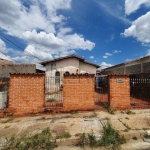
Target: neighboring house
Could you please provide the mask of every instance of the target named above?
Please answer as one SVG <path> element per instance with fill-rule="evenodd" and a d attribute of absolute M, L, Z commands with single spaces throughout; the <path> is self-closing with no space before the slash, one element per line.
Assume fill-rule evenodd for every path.
<path fill-rule="evenodd" d="M 3 59 L 0 58 L 0 77 L 3 78 L 9 78 L 11 72 L 12 73 L 36 73 L 36 65 L 34 64 L 27 64 L 15 63 L 15 62 Z"/>
<path fill-rule="evenodd" d="M 60 57 L 55 59 L 42 62 L 40 64 L 46 67 L 46 76 L 53 77 L 63 77 L 64 72 L 65 73 L 70 74 L 75 73 L 73 74 L 87 73 L 92 74 L 96 74 L 96 69 L 100 67 L 99 65 L 91 63 L 92 62 L 87 62 L 84 58 L 76 55 L 68 55 L 70 56 Z"/>
<path fill-rule="evenodd" d="M 138 59 L 133 60 L 123 63 L 117 65 L 101 70 L 97 71 L 97 73 L 105 75 L 112 74 L 116 74 L 120 75 L 127 74 L 127 75 L 136 74 L 146 73 L 150 73 L 150 56 L 145 56 L 147 57 L 143 57 Z"/>

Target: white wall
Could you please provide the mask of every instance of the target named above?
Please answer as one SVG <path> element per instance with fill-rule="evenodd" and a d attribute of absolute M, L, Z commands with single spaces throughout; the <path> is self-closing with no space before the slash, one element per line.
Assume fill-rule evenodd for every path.
<path fill-rule="evenodd" d="M 79 60 L 75 58 L 69 58 L 67 59 L 66 59 L 54 62 L 55 63 L 50 63 L 46 65 L 46 76 L 55 76 L 55 72 L 57 71 L 61 72 L 60 73 L 62 77 L 63 75 L 67 70 L 69 73 L 74 73 L 76 74 L 78 68 L 79 70 Z"/>
<path fill-rule="evenodd" d="M 86 63 L 80 62 L 79 64 L 80 68 L 79 66 L 79 72 L 81 73 L 85 73 L 96 74 L 96 67 L 92 65 Z"/>

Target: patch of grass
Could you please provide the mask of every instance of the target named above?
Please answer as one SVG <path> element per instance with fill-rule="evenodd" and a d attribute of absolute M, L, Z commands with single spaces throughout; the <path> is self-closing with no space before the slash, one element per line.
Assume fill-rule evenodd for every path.
<path fill-rule="evenodd" d="M 129 120 L 128 116 L 127 118 L 126 116 L 125 119 Z"/>
<path fill-rule="evenodd" d="M 103 128 L 103 135 L 101 139 L 97 140 L 96 139 L 95 135 L 93 134 L 93 130 L 91 134 L 82 133 L 79 137 L 78 141 L 76 145 L 81 147 L 85 149 L 86 146 L 95 147 L 102 146 L 107 147 L 111 147 L 112 150 L 116 150 L 120 148 L 121 144 L 127 143 L 126 142 L 126 138 L 125 140 L 124 136 L 120 135 L 118 131 L 113 128 L 109 121 L 108 120 L 107 124 L 103 124 L 101 121 Z"/>
<path fill-rule="evenodd" d="M 131 138 L 134 140 L 137 140 L 137 137 L 135 136 Z"/>
<path fill-rule="evenodd" d="M 72 111 L 70 112 L 72 115 L 76 115 L 80 113 L 77 111 Z"/>
<path fill-rule="evenodd" d="M 127 109 L 126 114 L 131 115 L 136 114 L 136 113 L 130 110 L 128 110 Z"/>
<path fill-rule="evenodd" d="M 57 100 L 53 98 L 50 98 L 49 100 L 48 98 L 46 102 L 55 102 Z"/>
<path fill-rule="evenodd" d="M 102 120 L 106 120 L 109 121 L 111 119 L 108 117 L 106 117 Z"/>
<path fill-rule="evenodd" d="M 128 132 L 130 130 L 126 129 L 125 128 L 124 132 Z"/>
<path fill-rule="evenodd" d="M 9 118 L 0 122 L 2 123 L 6 123 L 10 122 L 14 120 L 14 118 Z"/>
<path fill-rule="evenodd" d="M 9 128 L 11 126 L 6 126 L 3 128 Z"/>
<path fill-rule="evenodd" d="M 126 143 L 126 138 L 125 140 L 124 136 L 120 135 L 118 131 L 114 129 L 110 123 L 111 122 L 107 122 L 106 126 L 105 124 L 101 124 L 103 125 L 103 134 L 102 138 L 99 142 L 98 144 L 99 146 L 103 146 L 108 147 L 106 146 L 111 146 L 113 150 L 119 149 L 121 145 L 122 144 Z"/>
<path fill-rule="evenodd" d="M 83 134 L 80 134 L 78 141 L 76 144 L 76 146 L 80 146 L 82 148 L 86 148 L 84 147 L 89 145 L 88 138 L 87 134 L 85 133 L 81 133 Z"/>
<path fill-rule="evenodd" d="M 99 115 L 94 111 L 93 110 L 92 117 L 97 117 Z"/>
<path fill-rule="evenodd" d="M 143 128 L 143 130 L 149 130 L 149 128 Z"/>
<path fill-rule="evenodd" d="M 144 138 L 150 139 L 150 135 L 146 134 L 145 133 Z"/>
<path fill-rule="evenodd" d="M 104 106 L 108 113 L 114 115 L 115 113 L 115 109 L 109 106 L 110 105 L 106 105 Z"/>
<path fill-rule="evenodd" d="M 32 136 L 25 137 L 19 138 L 14 137 L 14 136 L 9 139 L 7 139 L 7 141 L 4 146 L 3 150 L 42 150 L 40 149 L 48 150 L 52 150 L 55 146 L 56 148 L 56 141 L 53 139 L 50 131 L 49 128 L 44 129 L 41 133 L 36 134 Z"/>
<path fill-rule="evenodd" d="M 122 114 L 124 114 L 124 111 L 122 110 L 119 112 Z"/>
<path fill-rule="evenodd" d="M 69 132 L 65 132 L 61 134 L 58 134 L 56 137 L 56 139 L 65 139 L 63 138 L 67 139 L 65 138 L 70 138 L 71 136 Z"/>

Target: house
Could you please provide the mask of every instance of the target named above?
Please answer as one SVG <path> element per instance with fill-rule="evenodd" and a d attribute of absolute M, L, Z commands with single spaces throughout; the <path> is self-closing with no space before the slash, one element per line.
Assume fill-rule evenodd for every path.
<path fill-rule="evenodd" d="M 46 76 L 53 77 L 63 77 L 63 75 L 64 73 L 69 74 L 79 74 L 83 73 L 96 74 L 96 69 L 100 67 L 99 65 L 89 62 L 88 62 L 82 57 L 75 55 L 68 55 L 70 56 L 60 57 L 55 59 L 42 62 L 40 64 L 46 67 Z"/>
<path fill-rule="evenodd" d="M 62 94 L 57 91 L 61 91 L 63 87 L 63 77 L 64 73 L 67 74 L 81 74 L 87 73 L 92 74 L 96 74 L 96 69 L 100 67 L 99 65 L 91 63 L 92 62 L 87 62 L 84 58 L 76 55 L 68 55 L 70 56 L 61 57 L 51 60 L 46 61 L 39 63 L 44 66 L 45 66 L 46 70 L 45 71 L 46 76 L 45 85 L 46 99 L 58 99 L 58 96 L 60 100 L 62 98 Z"/>
<path fill-rule="evenodd" d="M 135 74 L 150 73 L 150 56 L 145 56 L 147 57 L 144 57 L 133 60 L 123 63 L 115 65 L 111 67 L 98 71 L 97 72 L 97 73 L 105 75 L 112 74 L 116 74 L 121 75 L 125 74 L 128 75 Z"/>

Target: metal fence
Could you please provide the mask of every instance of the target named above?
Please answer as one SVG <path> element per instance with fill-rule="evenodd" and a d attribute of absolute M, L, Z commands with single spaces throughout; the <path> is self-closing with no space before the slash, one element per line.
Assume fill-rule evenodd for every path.
<path fill-rule="evenodd" d="M 130 88 L 131 108 L 142 108 L 140 109 L 150 108 L 150 79 L 148 78 L 132 78 L 131 76 L 130 81 Z"/>
<path fill-rule="evenodd" d="M 63 105 L 63 79 L 62 79 L 59 77 L 45 77 L 45 98 L 46 106 L 49 107 L 62 107 Z"/>
<path fill-rule="evenodd" d="M 95 81 L 95 109 L 102 109 L 108 105 L 108 80 L 107 76 L 103 76 L 99 75 L 101 76 L 96 76 Z"/>

